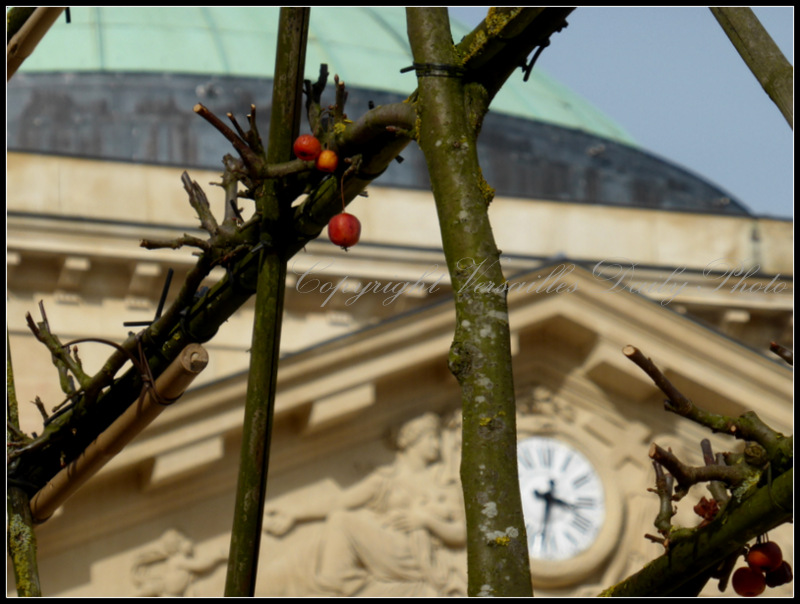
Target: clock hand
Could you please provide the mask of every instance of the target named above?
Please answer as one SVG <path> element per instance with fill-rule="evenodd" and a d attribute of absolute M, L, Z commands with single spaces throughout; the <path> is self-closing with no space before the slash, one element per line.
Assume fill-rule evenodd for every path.
<path fill-rule="evenodd" d="M 577 509 L 578 506 L 572 503 L 567 502 L 560 499 L 554 496 L 552 498 L 551 496 L 552 503 L 565 507 L 571 510 Z"/>
<path fill-rule="evenodd" d="M 542 552 L 545 553 L 545 551 L 548 546 L 548 533 L 549 521 L 551 509 L 551 502 L 549 498 L 545 498 L 545 509 L 543 521 L 542 526 L 540 533 L 541 537 L 541 544 Z"/>
<path fill-rule="evenodd" d="M 550 479 L 549 484 L 549 490 L 544 493 L 534 489 L 534 495 L 540 498 L 545 499 L 546 502 L 551 502 L 554 498 L 554 494 L 553 496 L 555 484 L 554 479 Z"/>
<path fill-rule="evenodd" d="M 548 493 L 542 493 L 538 491 L 534 492 L 537 497 L 545 499 L 547 504 L 555 504 L 571 510 L 574 510 L 578 508 L 576 504 L 565 501 L 555 496 L 555 481 L 551 479 L 549 480 L 550 486 Z"/>
<path fill-rule="evenodd" d="M 553 493 L 554 487 L 554 481 L 550 479 L 550 488 L 547 492 L 543 493 L 535 489 L 533 494 L 537 497 L 545 500 L 545 510 L 541 533 L 544 541 L 546 534 L 551 510 L 554 499 Z"/>

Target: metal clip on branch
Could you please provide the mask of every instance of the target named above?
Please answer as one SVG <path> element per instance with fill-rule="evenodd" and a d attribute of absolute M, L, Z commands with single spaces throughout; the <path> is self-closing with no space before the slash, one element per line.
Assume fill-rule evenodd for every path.
<path fill-rule="evenodd" d="M 401 73 L 406 73 L 415 69 L 417 77 L 448 77 L 461 78 L 465 73 L 465 69 L 459 66 L 431 63 L 415 63 L 400 70 Z"/>

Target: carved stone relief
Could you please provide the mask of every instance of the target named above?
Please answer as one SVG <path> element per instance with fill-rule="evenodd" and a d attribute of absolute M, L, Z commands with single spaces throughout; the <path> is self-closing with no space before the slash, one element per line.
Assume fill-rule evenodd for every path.
<path fill-rule="evenodd" d="M 177 530 L 168 529 L 152 547 L 137 557 L 132 568 L 132 580 L 135 587 L 137 597 L 180 597 L 198 595 L 193 592 L 193 584 L 197 578 L 214 570 L 217 566 L 227 560 L 227 555 L 196 557 L 194 543 Z"/>
<path fill-rule="evenodd" d="M 524 416 L 536 415 L 546 419 L 558 419 L 564 422 L 571 423 L 575 421 L 575 409 L 563 397 L 559 397 L 557 391 L 547 384 L 540 382 L 534 382 L 516 390 L 516 403 L 520 414 Z"/>
<path fill-rule="evenodd" d="M 298 525 L 312 522 L 317 525 L 296 548 L 292 543 L 293 553 L 268 564 L 264 575 L 269 596 L 466 596 L 465 520 L 458 470 L 460 451 L 460 427 L 454 418 L 444 424 L 436 414 L 428 413 L 404 423 L 397 433 L 395 458 L 391 464 L 378 468 L 351 487 L 339 490 L 332 498 L 307 498 L 298 505 L 266 508 L 263 531 L 284 540 Z"/>

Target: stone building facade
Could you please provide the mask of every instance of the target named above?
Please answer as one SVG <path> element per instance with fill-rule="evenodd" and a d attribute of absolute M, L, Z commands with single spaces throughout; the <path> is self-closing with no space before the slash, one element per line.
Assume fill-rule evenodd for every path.
<path fill-rule="evenodd" d="M 793 309 L 792 222 L 757 217 L 713 186 L 641 151 L 595 119 L 579 128 L 505 115 L 486 131 L 505 145 L 522 122 L 536 143 L 511 145 L 507 164 L 530 162 L 551 147 L 559 160 L 535 175 L 505 175 L 496 153 L 490 153 L 500 185 L 490 215 L 511 289 L 509 307 L 520 444 L 579 461 L 591 476 L 592 514 L 558 520 L 583 536 L 580 548 L 543 552 L 532 564 L 537 595 L 594 595 L 660 554 L 660 547 L 644 539 L 658 510 L 647 450 L 653 441 L 701 464 L 700 439 L 710 437 L 716 451 L 742 446 L 664 411 L 659 391 L 620 351 L 632 343 L 652 358 L 683 393 L 712 411 L 735 415 L 750 409 L 784 434 L 792 431 L 792 371 L 766 350 L 771 340 L 792 347 Z M 445 362 L 455 324 L 450 285 L 441 249 L 432 195 L 417 178 L 411 149 L 406 161 L 349 207 L 362 221 L 363 241 L 346 253 L 320 238 L 293 259 L 289 268 L 267 506 L 256 595 L 262 596 L 464 596 L 466 572 L 460 483 L 459 389 Z M 179 284 L 195 261 L 187 250 L 142 250 L 139 239 L 176 237 L 197 224 L 179 180 L 183 168 L 207 190 L 215 211 L 222 212 L 222 193 L 204 185 L 220 175 L 201 154 L 223 154 L 223 144 L 209 146 L 183 129 L 184 142 L 118 126 L 131 116 L 174 116 L 170 100 L 221 88 L 249 104 L 249 91 L 220 76 L 201 80 L 159 74 L 169 95 L 131 109 L 98 110 L 107 127 L 130 138 L 131 146 L 108 150 L 87 123 L 86 98 L 72 97 L 75 112 L 48 117 L 55 88 L 70 91 L 69 79 L 84 81 L 102 107 L 101 87 L 153 90 L 140 73 L 135 86 L 121 74 L 23 71 L 10 116 L 23 116 L 30 130 L 10 134 L 7 158 L 7 319 L 24 430 L 38 432 L 42 421 L 29 401 L 38 395 L 50 407 L 62 396 L 49 355 L 27 330 L 24 317 L 42 301 L 52 328 L 65 340 L 90 337 L 121 341 L 129 331 L 122 322 L 152 319 L 168 269 Z M 205 345 L 211 361 L 189 390 L 37 530 L 42 582 L 46 596 L 220 596 L 223 590 L 238 461 L 253 315 L 251 300 Z M 100 367 L 110 350 L 87 344 L 80 349 L 85 367 Z M 62 136 L 46 140 L 40 125 L 50 119 L 72 123 Z M 784 526 L 771 535 L 792 558 L 793 532 Z M 686 501 L 675 522 L 689 526 L 699 522 Z M 790 584 L 773 594 L 792 593 Z"/>

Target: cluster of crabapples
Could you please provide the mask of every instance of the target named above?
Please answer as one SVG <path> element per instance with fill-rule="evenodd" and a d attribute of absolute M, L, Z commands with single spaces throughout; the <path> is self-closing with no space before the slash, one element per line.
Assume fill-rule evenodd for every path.
<path fill-rule="evenodd" d="M 748 566 L 739 568 L 734 572 L 731 581 L 734 591 L 741 596 L 755 597 L 763 593 L 767 586 L 774 587 L 788 583 L 793 579 L 791 566 L 783 558 L 781 549 L 776 543 L 768 541 L 759 541 L 747 550 L 745 557 Z"/>
<path fill-rule="evenodd" d="M 322 172 L 333 173 L 338 165 L 338 157 L 335 151 L 328 149 L 323 150 L 320 141 L 314 136 L 310 134 L 303 134 L 296 139 L 293 145 L 293 151 L 298 158 L 304 161 L 314 161 L 316 169 Z M 344 211 L 344 202 L 342 212 L 336 215 L 328 223 L 328 235 L 331 241 L 345 250 L 359 242 L 361 227 L 360 222 L 355 216 Z"/>

